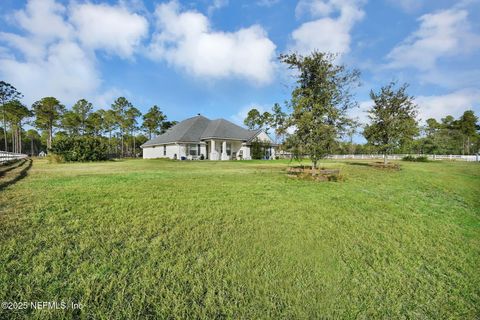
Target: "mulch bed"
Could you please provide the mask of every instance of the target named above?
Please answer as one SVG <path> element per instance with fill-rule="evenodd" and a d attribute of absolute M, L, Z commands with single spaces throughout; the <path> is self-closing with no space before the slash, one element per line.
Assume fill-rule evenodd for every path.
<path fill-rule="evenodd" d="M 391 170 L 400 170 L 400 166 L 398 163 L 388 162 L 386 164 L 382 162 L 372 162 L 374 163 L 369 163 L 370 166 L 380 169 Z"/>
<path fill-rule="evenodd" d="M 296 166 L 294 167 L 288 167 L 287 172 L 288 177 L 302 179 L 306 180 L 321 181 L 338 181 L 343 180 L 343 176 L 340 175 L 340 169 L 330 169 L 322 168 L 316 169 L 314 175 L 312 174 L 313 170 L 310 166 Z"/>

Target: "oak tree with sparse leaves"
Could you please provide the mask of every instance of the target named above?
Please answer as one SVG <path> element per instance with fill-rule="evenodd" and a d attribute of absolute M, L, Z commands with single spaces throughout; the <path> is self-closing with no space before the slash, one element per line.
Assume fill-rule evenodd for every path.
<path fill-rule="evenodd" d="M 289 103 L 292 111 L 288 124 L 295 129 L 293 136 L 290 140 L 298 144 L 295 149 L 300 150 L 309 157 L 312 162 L 312 171 L 314 175 L 319 160 L 332 153 L 346 127 L 350 122 L 346 111 L 358 105 L 351 92 L 353 87 L 359 85 L 359 72 L 355 70 L 348 70 L 345 66 L 336 64 L 336 55 L 315 51 L 306 57 L 295 53 L 280 56 L 280 61 L 296 72 L 296 84 Z"/>
<path fill-rule="evenodd" d="M 418 112 L 418 108 L 414 101 L 414 97 L 407 94 L 408 85 L 404 84 L 398 88 L 395 82 L 392 82 L 381 88 L 379 92 L 370 91 L 370 97 L 375 104 L 368 110 L 370 122 L 365 128 L 363 133 L 369 144 L 377 148 L 384 156 L 384 163 L 387 163 L 387 155 L 393 151 L 412 141 L 419 132 L 418 124 L 416 119 Z"/>

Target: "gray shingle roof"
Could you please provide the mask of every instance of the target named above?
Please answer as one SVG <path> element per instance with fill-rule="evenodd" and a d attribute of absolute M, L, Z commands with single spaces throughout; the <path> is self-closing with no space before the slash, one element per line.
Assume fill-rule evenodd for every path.
<path fill-rule="evenodd" d="M 253 131 L 245 129 L 224 119 L 211 120 L 203 116 L 199 115 L 185 120 L 168 129 L 164 134 L 160 135 L 153 139 L 148 141 L 141 146 L 143 147 L 148 146 L 159 145 L 169 143 L 174 143 L 197 142 L 206 139 L 224 139 L 245 141 L 249 141 L 257 135 L 259 131 Z"/>

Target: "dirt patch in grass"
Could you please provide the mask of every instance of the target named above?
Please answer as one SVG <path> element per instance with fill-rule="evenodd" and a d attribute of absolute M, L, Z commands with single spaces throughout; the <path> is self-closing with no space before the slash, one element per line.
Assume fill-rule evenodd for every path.
<path fill-rule="evenodd" d="M 372 162 L 374 163 L 370 163 L 369 165 L 375 168 L 386 170 L 400 171 L 400 164 L 391 162 L 384 163 L 382 162 Z"/>
<path fill-rule="evenodd" d="M 313 171 L 311 167 L 303 166 L 288 167 L 287 171 L 287 175 L 292 178 L 296 178 L 301 179 L 315 181 L 344 181 L 344 176 L 340 174 L 340 169 L 332 169 L 320 168 Z"/>

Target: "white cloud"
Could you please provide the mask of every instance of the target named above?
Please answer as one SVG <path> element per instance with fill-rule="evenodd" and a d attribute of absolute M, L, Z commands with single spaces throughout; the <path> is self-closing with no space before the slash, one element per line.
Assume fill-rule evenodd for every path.
<path fill-rule="evenodd" d="M 93 61 L 86 54 L 76 43 L 66 41 L 50 46 L 48 50 L 48 58 L 37 61 L 19 61 L 15 59 L 0 59 L 0 74 L 6 79 L 17 87 L 25 96 L 25 100 L 30 103 L 45 96 L 54 96 L 66 103 L 71 103 L 81 97 L 89 95 L 97 89 L 101 81 L 99 75 L 96 71 Z"/>
<path fill-rule="evenodd" d="M 73 33 L 73 30 L 71 26 L 65 22 L 64 15 L 67 9 L 61 4 L 57 3 L 53 0 L 31 0 L 27 2 L 25 10 L 19 10 L 14 13 L 13 18 L 22 28 L 37 38 L 43 41 L 51 41 L 57 39 L 63 39 L 71 37 Z"/>
<path fill-rule="evenodd" d="M 468 11 L 454 8 L 424 15 L 419 18 L 420 25 L 418 30 L 413 33 L 402 43 L 398 45 L 388 54 L 387 59 L 390 61 L 386 67 L 397 68 L 412 67 L 424 71 L 434 69 L 438 60 L 443 57 L 456 56 L 470 52 L 471 50 L 480 46 L 480 37 L 472 32 L 470 24 L 468 20 Z"/>
<path fill-rule="evenodd" d="M 281 0 L 259 0 L 255 3 L 259 6 L 266 7 L 270 7 L 278 3 Z"/>
<path fill-rule="evenodd" d="M 439 120 L 447 115 L 451 115 L 457 118 L 465 111 L 470 109 L 475 111 L 476 113 L 480 112 L 480 89 L 463 89 L 444 95 L 418 96 L 415 100 L 419 107 L 419 116 L 423 122 L 424 121 L 431 117 Z"/>
<path fill-rule="evenodd" d="M 256 103 L 252 103 L 245 106 L 239 110 L 236 114 L 232 115 L 230 118 L 233 122 L 239 125 L 244 126 L 244 121 L 247 116 L 249 111 L 252 109 L 256 109 L 261 113 L 267 111 L 271 112 L 271 106 L 269 106 L 261 105 Z"/>
<path fill-rule="evenodd" d="M 16 86 L 25 96 L 25 101 L 29 104 L 45 96 L 54 96 L 60 99 L 63 103 L 70 104 L 81 98 L 96 99 L 105 95 L 100 89 L 102 83 L 101 76 L 96 67 L 96 60 L 94 49 L 102 49 L 123 57 L 131 55 L 136 46 L 147 29 L 146 20 L 134 14 L 129 14 L 125 8 L 116 6 L 94 5 L 89 3 L 79 4 L 74 3 L 68 8 L 52 0 L 29 0 L 24 9 L 17 11 L 7 17 L 14 25 L 23 30 L 22 34 L 0 32 L 0 40 L 7 48 L 0 58 L 0 77 Z M 85 17 L 85 13 L 94 19 L 89 22 Z"/>
<path fill-rule="evenodd" d="M 412 13 L 416 11 L 422 7 L 423 3 L 422 1 L 414 0 L 388 0 L 388 2 L 395 6 L 400 8 L 404 11 L 408 13 Z"/>
<path fill-rule="evenodd" d="M 275 50 L 276 46 L 267 36 L 263 28 L 259 25 L 255 25 L 232 32 L 213 31 L 208 18 L 204 15 L 195 11 L 181 11 L 177 2 L 173 1 L 168 3 L 158 5 L 155 13 L 157 20 L 157 31 L 154 35 L 150 50 L 150 55 L 153 59 L 164 60 L 173 65 L 184 69 L 195 76 L 218 79 L 232 77 L 239 77 L 254 81 L 260 84 L 267 83 L 272 80 L 274 69 Z"/>
<path fill-rule="evenodd" d="M 361 8 L 364 1 L 360 0 L 300 0 L 296 8 L 296 14 L 298 17 L 307 13 L 312 17 L 317 19 L 303 23 L 300 27 L 293 31 L 291 35 L 293 42 L 289 48 L 302 54 L 307 54 L 315 50 L 343 54 L 350 52 L 351 37 L 350 33 L 354 25 L 364 17 L 364 12 Z"/>
<path fill-rule="evenodd" d="M 358 108 L 353 108 L 349 110 L 349 116 L 354 119 L 355 119 L 361 123 L 362 125 L 368 123 L 369 119 L 368 118 L 368 113 L 367 111 L 373 106 L 374 102 L 371 100 L 360 101 Z"/>
<path fill-rule="evenodd" d="M 213 0 L 211 5 L 208 6 L 207 10 L 209 15 L 210 15 L 215 11 L 224 7 L 228 5 L 229 1 L 230 0 Z"/>
<path fill-rule="evenodd" d="M 79 39 L 86 47 L 93 49 L 101 49 L 120 56 L 125 57 L 131 56 L 142 40 L 147 34 L 148 30 L 148 24 L 145 18 L 135 13 L 129 12 L 126 7 L 116 6 L 111 6 L 103 4 L 97 4 L 86 3 L 82 4 L 73 4 L 70 10 L 70 20 L 76 28 Z"/>

